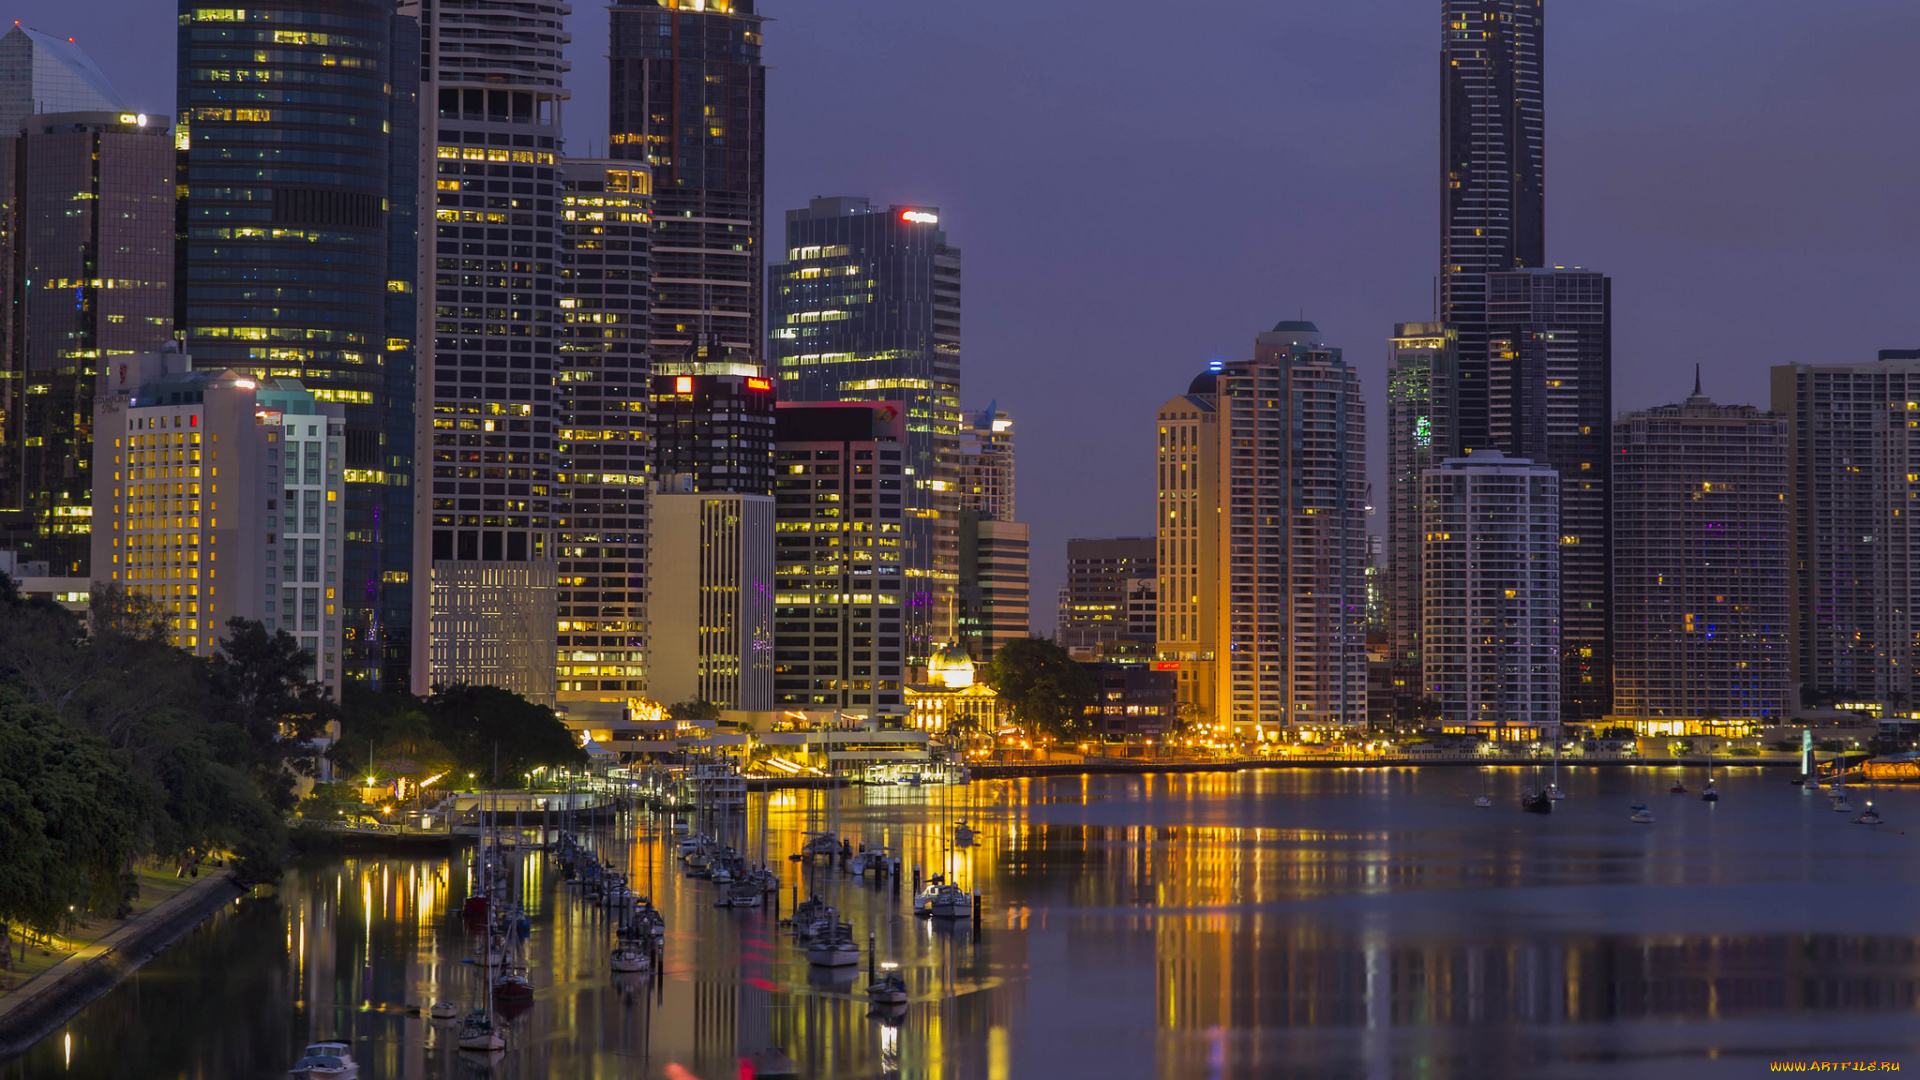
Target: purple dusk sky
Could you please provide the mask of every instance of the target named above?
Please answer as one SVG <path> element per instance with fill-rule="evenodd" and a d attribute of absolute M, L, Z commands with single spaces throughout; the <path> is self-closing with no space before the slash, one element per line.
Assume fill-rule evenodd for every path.
<path fill-rule="evenodd" d="M 965 250 L 963 395 L 970 409 L 995 399 L 1017 419 L 1020 517 L 1034 528 L 1033 625 L 1050 633 L 1067 538 L 1146 533 L 1152 528 L 1151 415 L 1210 358 L 1246 358 L 1255 332 L 1304 311 L 1364 374 L 1376 486 L 1382 473 L 1385 343 L 1393 322 L 1428 319 L 1437 260 L 1438 0 L 1201 0 L 950 4 L 831 0 L 763 0 L 769 64 L 768 249 L 778 252 L 783 211 L 824 193 L 939 206 L 951 241 Z M 1920 5 L 1904 0 L 1811 4 L 1778 0 L 1548 0 L 1546 33 L 1548 260 L 1614 276 L 1616 410 L 1672 402 L 1690 391 L 1693 363 L 1704 364 L 1707 393 L 1724 402 L 1766 404 L 1768 366 L 1786 362 L 1859 362 L 1885 347 L 1920 347 L 1920 207 L 1911 57 L 1920 52 Z M 13 16 L 44 31 L 75 36 L 136 108 L 172 113 L 176 9 L 153 0 L 30 1 Z M 604 149 L 606 12 L 581 2 L 574 12 L 569 150 Z"/>

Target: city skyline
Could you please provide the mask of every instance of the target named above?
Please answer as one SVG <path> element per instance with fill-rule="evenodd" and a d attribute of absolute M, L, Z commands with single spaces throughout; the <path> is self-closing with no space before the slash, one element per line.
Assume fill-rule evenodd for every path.
<path fill-rule="evenodd" d="M 1206 20 L 1167 36 L 1118 20 L 1107 29 L 1117 50 L 1252 50 L 1307 36 L 1315 43 L 1284 87 L 1246 64 L 1212 63 L 1191 82 L 1124 89 L 1099 70 L 1050 71 L 1076 22 L 1067 11 L 1019 14 L 1020 42 L 1004 42 L 1012 14 L 898 11 L 875 23 L 835 0 L 798 8 L 772 0 L 771 17 L 767 207 L 790 207 L 835 190 L 864 190 L 939 205 L 980 257 L 968 304 L 969 410 L 995 396 L 1013 414 L 1037 417 L 1067 393 L 1092 395 L 1084 415 L 1150 416 L 1168 375 L 1213 358 L 1237 360 L 1244 332 L 1294 308 L 1353 349 L 1431 311 L 1438 214 L 1434 4 L 1402 0 L 1309 11 L 1258 11 L 1232 36 Z M 1693 2 L 1665 15 L 1658 41 L 1637 33 L 1631 11 L 1567 6 L 1549 12 L 1549 259 L 1604 268 L 1617 282 L 1615 412 L 1677 401 L 1697 360 L 1720 402 L 1765 404 L 1767 366 L 1795 361 L 1856 362 L 1920 336 L 1902 305 L 1915 274 L 1895 259 L 1920 222 L 1902 202 L 1889 169 L 1871 148 L 1897 134 L 1891 59 L 1920 42 L 1920 12 L 1871 1 L 1822 18 L 1780 2 L 1752 9 L 1753 32 L 1726 39 L 1721 6 Z M 1188 232 L 1106 228 L 1151 206 L 1150 183 L 1106 168 L 1100 185 L 1029 182 L 989 164 L 982 132 L 997 138 L 1018 94 L 995 87 L 947 101 L 941 78 L 974 61 L 1007 70 L 1048 124 L 1080 109 L 1065 138 L 1013 143 L 1052 171 L 1103 166 L 1106 140 L 1131 141 L 1150 102 L 1204 92 L 1228 111 L 1174 138 L 1205 161 L 1196 195 L 1240 210 Z M 1130 425 L 1086 422 L 1037 428 L 1026 444 L 1035 552 L 1035 624 L 1046 629 L 1071 536 L 1140 534 L 1149 526 L 1151 450 Z M 125 19 L 74 28 L 68 9 L 30 2 L 15 12 L 25 25 L 76 35 L 131 105 L 170 114 L 173 56 L 143 43 L 172 29 L 172 11 L 128 5 Z M 569 152 L 605 153 L 605 79 L 602 19 L 570 17 Z M 1200 281 L 1170 283 L 1164 310 L 1110 303 L 1175 255 L 1210 268 Z M 877 77 L 900 90 L 840 120 L 825 106 Z M 1369 401 L 1384 401 L 1384 368 L 1377 350 L 1355 354 Z M 1763 72 L 1791 52 L 1801 77 L 1776 87 Z M 1376 490 L 1384 480 L 1384 424 L 1370 449 Z M 1780 325 L 1771 313 L 1793 305 L 1824 316 Z M 1776 163 L 1769 146 L 1808 146 L 1807 155 Z M 1091 478 L 1123 476 L 1127 494 Z M 1301 258 L 1272 260 L 1275 243 Z M 1845 197 L 1811 199 L 1826 184 Z M 1087 96 L 1106 88 L 1113 106 Z"/>

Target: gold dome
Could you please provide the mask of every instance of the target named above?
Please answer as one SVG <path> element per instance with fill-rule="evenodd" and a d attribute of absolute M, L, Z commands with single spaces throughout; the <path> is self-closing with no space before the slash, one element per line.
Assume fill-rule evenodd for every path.
<path fill-rule="evenodd" d="M 970 656 L 956 644 L 947 644 L 936 649 L 928 661 L 928 672 L 930 680 L 949 689 L 960 689 L 972 686 L 975 681 L 975 665 Z"/>

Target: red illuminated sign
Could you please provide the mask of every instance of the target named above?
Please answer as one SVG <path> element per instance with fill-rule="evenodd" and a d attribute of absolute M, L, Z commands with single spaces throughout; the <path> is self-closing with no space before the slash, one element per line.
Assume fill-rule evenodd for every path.
<path fill-rule="evenodd" d="M 904 222 L 918 224 L 938 224 L 939 218 L 937 214 L 924 211 L 908 209 L 901 212 L 900 219 Z"/>
<path fill-rule="evenodd" d="M 771 389 L 771 384 L 770 380 L 763 378 L 747 378 L 747 385 L 751 390 L 766 391 Z"/>
<path fill-rule="evenodd" d="M 1181 665 L 1177 662 L 1155 661 L 1151 668 L 1156 671 L 1178 671 Z"/>
<path fill-rule="evenodd" d="M 675 393 L 686 394 L 691 394 L 693 391 L 693 379 L 690 377 L 683 376 L 676 378 L 675 389 Z"/>

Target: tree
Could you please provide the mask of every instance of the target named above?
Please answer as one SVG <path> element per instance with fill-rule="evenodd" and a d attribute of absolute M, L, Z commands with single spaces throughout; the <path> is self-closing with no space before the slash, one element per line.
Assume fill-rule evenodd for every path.
<path fill-rule="evenodd" d="M 0 948 L 8 947 L 15 922 L 45 933 L 66 928 L 92 912 L 118 912 L 133 893 L 130 866 L 148 806 L 126 767 L 103 743 L 70 727 L 47 707 L 27 704 L 11 691 L 0 690 L 0 853 Z"/>
<path fill-rule="evenodd" d="M 1098 702 L 1100 689 L 1095 679 L 1061 647 L 1046 639 L 1028 638 L 1000 645 L 985 671 L 984 680 L 1010 708 L 1016 720 L 1028 726 L 1031 732 L 1070 742 L 1092 732 L 1086 710 Z"/>
<path fill-rule="evenodd" d="M 226 702 L 231 720 L 248 741 L 255 779 L 273 806 L 285 813 L 294 803 L 291 765 L 304 759 L 312 738 L 320 733 L 337 712 L 325 686 L 307 677 L 312 659 L 284 629 L 269 635 L 261 622 L 235 618 L 228 620 L 229 636 L 220 641 L 220 651 L 211 662 L 212 689 Z"/>
<path fill-rule="evenodd" d="M 455 755 L 434 736 L 433 720 L 426 702 L 405 693 L 377 692 L 348 683 L 340 712 L 341 736 L 328 753 L 341 774 L 364 777 L 370 765 L 382 772 L 393 772 L 415 781 L 454 770 Z"/>
<path fill-rule="evenodd" d="M 513 692 L 499 688 L 459 684 L 439 688 L 426 700 L 433 738 L 451 752 L 459 770 L 493 778 L 497 751 L 498 777 L 511 781 L 539 767 L 577 767 L 585 764 L 588 756 L 551 708 L 534 703 Z"/>
<path fill-rule="evenodd" d="M 668 717 L 677 720 L 700 721 L 718 721 L 721 717 L 721 708 L 717 703 L 704 700 L 692 700 L 675 703 L 667 707 Z"/>

